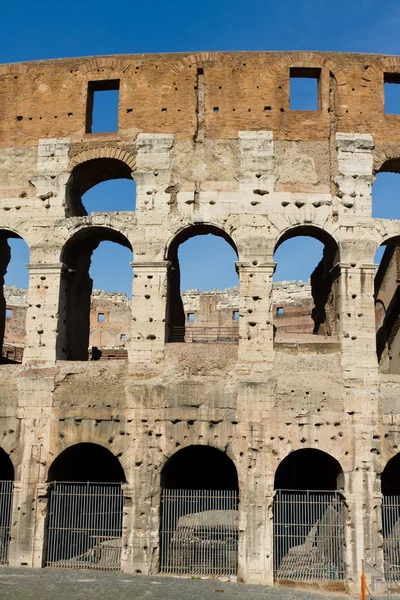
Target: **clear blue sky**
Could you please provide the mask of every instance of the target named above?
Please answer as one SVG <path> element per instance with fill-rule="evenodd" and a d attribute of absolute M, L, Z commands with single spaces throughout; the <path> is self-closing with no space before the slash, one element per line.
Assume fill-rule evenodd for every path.
<path fill-rule="evenodd" d="M 227 0 L 194 2 L 179 0 L 145 2 L 121 1 L 114 4 L 91 0 L 62 2 L 23 0 L 16 2 L 5 0 L 2 5 L 0 25 L 0 63 L 103 54 L 198 51 L 203 50 L 319 50 L 400 54 L 400 4 L 395 0 L 384 0 L 380 3 L 370 0 L 337 1 L 313 0 Z M 237 280 L 233 267 L 234 253 L 220 240 L 213 244 L 207 237 L 188 241 L 180 253 L 182 264 L 182 289 L 194 287 L 205 289 L 235 285 Z M 95 287 L 131 292 L 131 252 L 104 242 L 94 254 L 91 271 Z M 275 279 L 307 279 L 321 256 L 320 244 L 312 239 L 286 242 L 275 254 L 279 264 Z M 374 192 L 375 216 L 400 217 L 400 187 L 395 176 L 379 176 Z M 132 205 L 132 188 L 117 181 L 118 187 L 92 190 L 84 200 L 96 207 L 90 210 L 105 210 L 111 193 L 115 207 L 128 211 Z M 13 257 L 6 279 L 8 284 L 27 286 L 27 278 L 21 265 L 29 262 L 28 253 L 20 249 L 24 242 L 12 241 Z"/>

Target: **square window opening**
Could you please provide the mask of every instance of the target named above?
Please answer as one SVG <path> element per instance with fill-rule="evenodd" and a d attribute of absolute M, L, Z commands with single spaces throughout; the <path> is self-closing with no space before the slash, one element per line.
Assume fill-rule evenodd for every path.
<path fill-rule="evenodd" d="M 86 118 L 86 133 L 97 133 L 118 132 L 118 126 L 119 84 L 119 80 L 106 80 L 104 81 L 92 81 L 88 83 L 87 111 Z"/>
<path fill-rule="evenodd" d="M 105 317 L 104 313 L 98 313 L 98 319 L 97 319 L 99 323 L 104 323 Z"/>
<path fill-rule="evenodd" d="M 188 313 L 187 316 L 187 322 L 192 323 L 194 322 L 195 318 L 195 314 L 193 313 Z"/>
<path fill-rule="evenodd" d="M 278 318 L 282 318 L 284 315 L 284 307 L 277 307 L 276 311 L 276 315 Z"/>
<path fill-rule="evenodd" d="M 321 70 L 316 68 L 290 68 L 290 110 L 311 111 L 317 111 L 320 105 L 319 96 L 319 83 Z"/>
<path fill-rule="evenodd" d="M 384 110 L 385 114 L 400 114 L 400 73 L 384 73 Z"/>
<path fill-rule="evenodd" d="M 120 340 L 126 340 L 126 334 L 120 334 Z"/>
<path fill-rule="evenodd" d="M 236 310 L 234 311 L 233 312 L 233 321 L 238 321 L 239 319 L 239 312 L 240 311 Z"/>
<path fill-rule="evenodd" d="M 6 308 L 6 319 L 12 319 L 13 314 L 13 310 L 10 308 Z"/>

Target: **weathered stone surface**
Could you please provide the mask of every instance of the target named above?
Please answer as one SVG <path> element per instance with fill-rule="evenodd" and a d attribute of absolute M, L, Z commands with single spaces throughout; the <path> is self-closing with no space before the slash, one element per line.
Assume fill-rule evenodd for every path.
<path fill-rule="evenodd" d="M 81 442 L 99 444 L 117 456 L 126 474 L 122 570 L 155 574 L 159 567 L 160 477 L 164 464 L 177 450 L 192 445 L 213 446 L 233 459 L 239 479 L 239 577 L 248 582 L 272 584 L 274 479 L 278 466 L 292 452 L 307 449 L 321 450 L 340 462 L 346 511 L 344 568 L 348 584 L 357 590 L 361 558 L 382 567 L 380 476 L 388 460 L 397 454 L 400 437 L 399 375 L 378 372 L 374 308 L 374 254 L 377 246 L 400 236 L 400 221 L 372 218 L 371 186 L 376 170 L 393 168 L 400 155 L 400 116 L 384 114 L 383 72 L 400 72 L 400 58 L 357 54 L 299 52 L 207 53 L 81 58 L 0 66 L 0 265 L 2 277 L 8 264 L 7 238 L 18 236 L 26 240 L 30 251 L 24 364 L 1 365 L 0 392 L 1 447 L 11 458 L 15 472 L 15 498 L 12 518 L 10 564 L 43 566 L 48 496 L 48 469 L 63 450 Z M 239 277 L 237 342 L 169 343 L 177 329 L 185 327 L 185 311 L 179 291 L 178 245 L 193 235 L 215 233 L 227 240 L 236 252 Z M 88 268 L 92 251 L 105 239 L 132 249 L 134 275 L 132 310 L 125 315 L 128 361 L 87 361 L 91 289 Z M 314 235 L 329 249 L 321 266 L 325 286 L 318 317 L 323 335 L 302 334 L 278 341 L 274 329 L 274 251 L 279 244 L 294 235 Z M 136 212 L 85 214 L 81 194 L 103 180 L 133 177 L 137 185 Z M 118 132 L 91 134 L 86 126 L 89 82 L 120 81 Z M 319 69 L 319 108 L 315 111 L 290 111 L 290 71 L 291 67 Z M 328 312 L 336 327 L 327 328 Z M 116 300 L 98 296 L 102 303 Z"/>

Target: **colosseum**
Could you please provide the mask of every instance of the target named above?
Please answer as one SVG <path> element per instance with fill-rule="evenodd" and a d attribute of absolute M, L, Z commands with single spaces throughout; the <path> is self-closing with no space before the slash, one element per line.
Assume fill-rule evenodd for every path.
<path fill-rule="evenodd" d="M 114 569 L 132 573 L 238 577 L 241 581 L 270 585 L 288 581 L 357 589 L 363 559 L 390 578 L 400 573 L 400 287 L 400 220 L 372 217 L 372 185 L 378 172 L 400 172 L 400 115 L 385 111 L 384 85 L 400 86 L 400 56 L 301 52 L 205 52 L 194 54 L 119 55 L 0 65 L 0 262 L 2 283 L 10 260 L 10 238 L 22 238 L 30 249 L 28 293 L 2 288 L 0 329 L 3 346 L 0 386 L 0 562 L 12 566 Z M 102 241 L 114 242 L 132 251 L 133 292 L 109 347 L 122 346 L 104 360 L 90 353 L 92 331 L 93 302 L 104 316 L 108 302 L 122 301 L 93 293 L 89 269 L 92 253 Z M 178 248 L 190 238 L 211 233 L 222 238 L 236 252 L 239 287 L 236 291 L 181 295 Z M 274 252 L 289 238 L 311 236 L 324 245 L 323 256 L 292 309 L 286 293 L 273 301 Z M 99 183 L 117 178 L 136 181 L 136 205 L 132 211 L 86 212 L 83 195 Z M 92 131 L 94 98 L 110 89 L 118 93 L 117 126 L 112 132 Z M 291 85 L 297 79 L 313 79 L 317 95 L 314 110 L 292 108 Z M 283 328 L 284 304 L 298 326 Z M 24 315 L 10 325 L 10 304 Z M 379 269 L 374 257 L 380 245 L 385 248 Z"/>

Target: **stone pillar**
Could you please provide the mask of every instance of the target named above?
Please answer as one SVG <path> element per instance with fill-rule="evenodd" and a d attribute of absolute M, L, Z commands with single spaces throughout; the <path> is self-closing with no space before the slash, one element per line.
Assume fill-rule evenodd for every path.
<path fill-rule="evenodd" d="M 132 362 L 146 362 L 150 363 L 159 362 L 163 357 L 165 338 L 165 328 L 167 289 L 167 272 L 169 264 L 166 260 L 162 262 L 135 262 L 131 263 L 134 273 L 132 301 L 132 317 L 131 340 L 128 359 Z"/>
<path fill-rule="evenodd" d="M 33 264 L 27 265 L 29 273 L 28 306 L 26 320 L 26 344 L 24 352 L 24 363 L 37 363 L 54 362 L 56 358 L 56 343 L 59 327 L 63 324 L 58 322 L 60 282 L 61 274 L 64 268 L 62 263 L 54 264 Z"/>
<path fill-rule="evenodd" d="M 337 263 L 332 269 L 334 281 L 334 292 L 337 299 L 336 306 L 338 327 L 341 343 L 343 374 L 345 379 L 349 379 L 376 382 L 378 369 L 376 350 L 375 315 L 373 296 L 374 296 L 374 282 L 375 264 L 361 264 L 355 265 L 347 263 Z"/>
<path fill-rule="evenodd" d="M 133 546 L 134 524 L 134 509 L 133 505 L 134 489 L 130 484 L 123 484 L 122 487 L 124 500 L 123 511 L 122 536 L 121 570 L 128 573 L 132 573 L 136 570 L 142 570 L 138 566 L 133 564 Z"/>
<path fill-rule="evenodd" d="M 336 135 L 336 144 L 338 164 L 338 175 L 335 180 L 336 185 L 338 189 L 337 195 L 340 200 L 339 209 L 340 214 L 346 215 L 353 214 L 364 217 L 372 217 L 371 187 L 373 179 L 373 159 L 372 152 L 374 148 L 374 142 L 373 138 L 370 134 L 354 133 L 342 133 L 338 132 Z"/>
<path fill-rule="evenodd" d="M 19 524 L 20 526 L 19 516 L 22 494 L 22 483 L 16 480 L 14 483 L 12 504 L 9 551 L 8 558 L 9 566 L 16 567 L 20 566 L 19 555 Z"/>
<path fill-rule="evenodd" d="M 48 486 L 44 482 L 36 485 L 35 503 L 36 501 L 36 517 L 33 541 L 33 546 L 32 567 L 37 568 L 44 567 L 47 555 L 47 527 L 48 517 L 49 495 Z"/>
<path fill-rule="evenodd" d="M 272 309 L 272 279 L 276 266 L 275 262 L 258 264 L 256 260 L 252 263 L 236 262 L 239 275 L 239 362 L 273 362 L 273 332 Z"/>
<path fill-rule="evenodd" d="M 38 206 L 43 215 L 55 217 L 65 217 L 65 207 L 66 185 L 69 178 L 68 167 L 69 162 L 70 138 L 41 138 L 38 144 L 38 158 L 37 163 L 36 176 L 30 179 L 30 183 L 35 187 L 38 200 Z"/>

